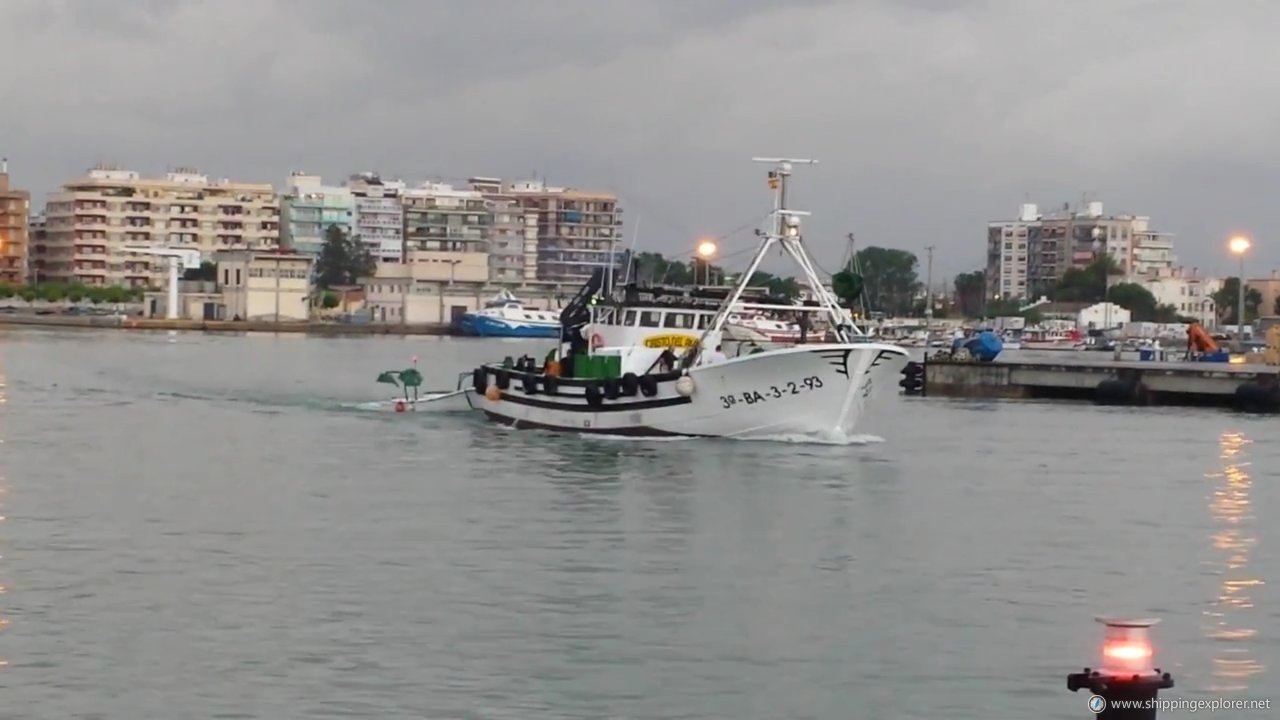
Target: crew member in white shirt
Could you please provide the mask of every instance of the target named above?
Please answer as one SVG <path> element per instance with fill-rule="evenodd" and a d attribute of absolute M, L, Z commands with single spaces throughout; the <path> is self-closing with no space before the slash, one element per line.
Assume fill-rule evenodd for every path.
<path fill-rule="evenodd" d="M 705 354 L 702 365 L 710 365 L 725 362 L 728 358 L 722 351 L 722 345 L 717 345 L 714 349 Z"/>

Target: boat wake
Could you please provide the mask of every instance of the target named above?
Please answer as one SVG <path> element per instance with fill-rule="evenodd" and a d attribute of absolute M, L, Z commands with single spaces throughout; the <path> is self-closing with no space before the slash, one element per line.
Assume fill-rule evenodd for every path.
<path fill-rule="evenodd" d="M 712 440 L 744 442 L 768 442 L 794 444 L 842 446 L 860 446 L 885 442 L 884 438 L 867 434 L 858 434 L 846 435 L 840 431 L 816 434 L 789 434 L 769 435 L 746 438 L 725 437 L 721 438 L 687 437 L 682 436 L 672 437 L 644 437 L 587 433 L 580 433 L 579 437 L 592 440 L 617 441 L 639 443 L 683 442 Z"/>
<path fill-rule="evenodd" d="M 396 412 L 396 406 L 398 399 L 345 403 L 341 404 L 342 409 L 369 412 Z M 451 394 L 446 392 L 424 393 L 418 397 L 418 405 Z M 470 412 L 472 408 L 465 406 L 454 408 L 443 408 L 433 411 L 443 413 L 461 413 Z"/>

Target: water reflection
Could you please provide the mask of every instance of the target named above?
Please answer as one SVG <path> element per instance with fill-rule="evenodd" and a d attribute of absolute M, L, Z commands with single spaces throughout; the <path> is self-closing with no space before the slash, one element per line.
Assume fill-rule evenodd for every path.
<path fill-rule="evenodd" d="M 1257 541 L 1250 499 L 1251 483 L 1247 450 L 1250 443 L 1242 433 L 1225 432 L 1220 439 L 1221 471 L 1206 475 L 1215 482 L 1209 506 L 1216 529 L 1210 540 L 1222 565 L 1222 582 L 1218 597 L 1206 611 L 1205 635 L 1220 647 L 1213 660 L 1214 692 L 1242 691 L 1248 689 L 1248 679 L 1266 669 L 1253 656 L 1250 642 L 1258 633 L 1251 625 L 1255 588 L 1264 582 L 1248 569 L 1248 554 Z"/>

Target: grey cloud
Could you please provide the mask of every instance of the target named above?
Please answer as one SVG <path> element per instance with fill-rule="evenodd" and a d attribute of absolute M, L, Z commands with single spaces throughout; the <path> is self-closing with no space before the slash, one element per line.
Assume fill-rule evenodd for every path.
<path fill-rule="evenodd" d="M 835 265 L 848 230 L 865 242 L 916 249 L 935 243 L 939 277 L 980 265 L 985 221 L 1010 214 L 1026 197 L 1049 206 L 1090 192 L 1114 210 L 1150 213 L 1159 227 L 1178 233 L 1178 252 L 1188 265 L 1227 269 L 1221 237 L 1239 226 L 1259 233 L 1259 265 L 1280 261 L 1280 251 L 1263 239 L 1280 231 L 1268 189 L 1276 172 L 1278 76 L 1269 32 L 1280 19 L 1274 3 L 1114 0 L 1051 3 L 1020 0 L 835 2 L 542 0 L 329 2 L 325 0 L 214 0 L 207 2 L 65 2 L 10 0 L 0 5 L 0 24 L 10 29 L 3 60 L 23 73 L 1 76 L 0 152 L 11 158 L 16 179 L 43 193 L 97 160 L 113 160 L 148 173 L 192 163 L 213 174 L 279 183 L 295 167 L 336 176 L 367 168 L 411 178 L 547 173 L 554 182 L 620 191 L 646 245 L 669 252 L 692 247 L 692 235 L 724 231 L 764 211 L 768 200 L 754 153 L 813 155 L 824 164 L 798 174 L 796 199 L 815 213 L 809 234 L 823 265 Z"/>

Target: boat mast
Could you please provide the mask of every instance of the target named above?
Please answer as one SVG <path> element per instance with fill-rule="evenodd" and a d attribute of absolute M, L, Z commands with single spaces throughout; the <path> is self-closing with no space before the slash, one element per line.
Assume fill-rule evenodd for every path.
<path fill-rule="evenodd" d="M 770 185 L 775 191 L 775 206 L 768 231 L 760 233 L 762 240 L 751 262 L 706 333 L 721 331 L 730 311 L 739 304 L 740 299 L 770 247 L 776 242 L 800 267 L 806 283 L 819 303 L 819 308 L 826 312 L 839 342 L 848 342 L 851 334 L 859 333 L 851 318 L 821 282 L 816 270 L 804 249 L 800 234 L 800 220 L 810 213 L 790 209 L 787 205 L 788 186 L 793 164 L 816 164 L 817 160 L 788 158 L 752 158 L 756 162 L 769 163 L 776 167 L 769 174 Z"/>

